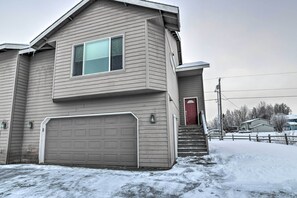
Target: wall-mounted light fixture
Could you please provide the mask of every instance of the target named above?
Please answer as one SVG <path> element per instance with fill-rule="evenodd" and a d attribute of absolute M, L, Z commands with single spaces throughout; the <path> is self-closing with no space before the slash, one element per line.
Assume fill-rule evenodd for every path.
<path fill-rule="evenodd" d="M 151 114 L 150 118 L 150 122 L 151 124 L 155 124 L 156 122 L 156 115 L 155 114 Z"/>
<path fill-rule="evenodd" d="M 33 121 L 29 121 L 27 125 L 27 126 L 29 129 L 33 129 L 34 125 L 34 122 Z"/>
<path fill-rule="evenodd" d="M 0 129 L 7 129 L 7 122 L 6 121 L 2 121 L 0 125 Z"/>

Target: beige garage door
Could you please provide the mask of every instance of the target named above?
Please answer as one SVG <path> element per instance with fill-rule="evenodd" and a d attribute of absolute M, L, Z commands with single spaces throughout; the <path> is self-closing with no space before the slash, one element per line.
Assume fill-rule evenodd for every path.
<path fill-rule="evenodd" d="M 106 116 L 90 117 L 76 118 L 52 119 L 47 125 L 45 149 L 45 163 L 52 164 L 70 165 L 97 166 L 114 166 L 137 167 L 137 120 L 131 115 L 114 115 L 112 116 Z"/>

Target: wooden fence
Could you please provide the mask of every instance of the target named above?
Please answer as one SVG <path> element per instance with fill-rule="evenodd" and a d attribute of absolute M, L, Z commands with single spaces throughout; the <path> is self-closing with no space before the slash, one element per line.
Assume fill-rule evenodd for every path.
<path fill-rule="evenodd" d="M 246 140 L 258 142 L 277 143 L 289 145 L 293 145 L 296 144 L 297 146 L 297 136 L 291 136 L 286 134 L 282 135 L 270 135 L 270 134 L 266 136 L 262 135 L 258 135 L 252 136 L 250 133 L 248 136 L 240 135 L 233 135 L 235 134 L 225 136 L 215 135 L 208 134 L 208 137 L 209 141 L 214 140 L 212 139 L 226 140 L 230 140 L 234 141 L 239 140 Z"/>

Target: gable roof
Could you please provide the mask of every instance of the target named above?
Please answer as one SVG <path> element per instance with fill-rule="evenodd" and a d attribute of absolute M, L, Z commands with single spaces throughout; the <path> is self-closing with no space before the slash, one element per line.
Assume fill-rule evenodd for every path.
<path fill-rule="evenodd" d="M 160 3 L 143 0 L 110 0 L 113 1 L 120 2 L 125 4 L 129 4 L 138 6 L 152 9 L 159 10 L 163 17 L 164 22 L 165 26 L 166 27 L 171 31 L 180 31 L 180 27 L 179 8 L 175 6 L 163 4 Z M 63 26 L 69 22 L 73 20 L 73 18 L 79 14 L 81 12 L 89 5 L 95 1 L 96 0 L 83 0 L 75 6 L 69 11 L 60 18 L 44 31 L 34 39 L 30 42 L 30 46 L 35 49 L 38 49 L 43 42 L 47 40 L 47 38 L 54 34 L 57 31 Z"/>

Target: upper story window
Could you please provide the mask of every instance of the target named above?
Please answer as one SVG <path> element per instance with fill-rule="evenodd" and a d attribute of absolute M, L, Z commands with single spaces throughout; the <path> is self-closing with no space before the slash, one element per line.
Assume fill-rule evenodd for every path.
<path fill-rule="evenodd" d="M 87 42 L 83 44 L 74 47 L 74 52 L 73 65 L 72 76 L 77 76 L 93 74 L 112 71 L 119 70 L 123 69 L 123 36 L 119 36 L 117 37 L 112 37 L 95 41 Z"/>

